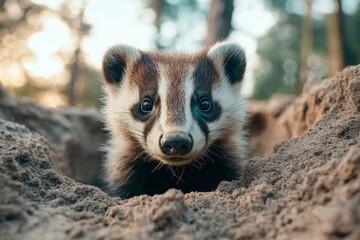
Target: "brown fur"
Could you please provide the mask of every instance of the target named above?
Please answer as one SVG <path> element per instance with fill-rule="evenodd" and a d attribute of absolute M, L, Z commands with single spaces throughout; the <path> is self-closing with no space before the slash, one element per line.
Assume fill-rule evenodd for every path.
<path fill-rule="evenodd" d="M 107 115 L 107 120 L 110 124 L 113 137 L 108 157 L 107 168 L 108 180 L 116 194 L 126 198 L 142 194 L 154 194 L 161 193 L 170 188 L 178 188 L 184 192 L 195 191 L 213 191 L 222 180 L 232 181 L 240 176 L 240 160 L 244 161 L 247 154 L 247 145 L 246 136 L 241 132 L 245 114 L 244 108 L 236 103 L 237 98 L 236 94 L 245 66 L 243 50 L 235 45 L 220 45 L 215 48 L 207 48 L 195 54 L 183 54 L 164 52 L 144 52 L 126 46 L 118 47 L 119 51 L 123 50 L 128 54 L 126 58 L 131 64 L 108 57 L 112 64 L 120 63 L 118 70 L 126 69 L 125 80 L 118 79 L 117 85 L 112 85 L 112 81 L 107 81 L 111 105 L 107 107 L 107 112 L 114 112 L 125 103 L 126 109 L 130 106 L 131 118 L 125 112 L 121 115 Z M 193 148 L 179 156 L 172 157 L 164 148 L 160 140 L 167 134 L 177 132 L 188 134 Z M 141 105 L 146 97 L 154 104 L 151 111 L 142 111 Z M 117 75 L 116 68 L 109 68 L 104 61 L 104 74 L 106 78 L 112 74 Z M 209 110 L 201 109 L 202 98 L 210 104 Z M 165 103 L 165 110 L 160 107 Z M 118 84 L 124 81 L 124 85 Z"/>

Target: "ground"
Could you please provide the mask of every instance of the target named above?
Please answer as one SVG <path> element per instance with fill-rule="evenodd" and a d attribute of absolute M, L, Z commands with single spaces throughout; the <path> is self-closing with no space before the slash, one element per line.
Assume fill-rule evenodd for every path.
<path fill-rule="evenodd" d="M 231 182 L 222 182 L 215 192 L 193 192 L 188 194 L 172 189 L 164 194 L 155 196 L 140 196 L 127 200 L 109 196 L 98 188 L 84 183 L 93 183 L 100 163 L 101 155 L 96 146 L 105 141 L 106 134 L 101 128 L 101 115 L 95 111 L 74 109 L 52 110 L 42 108 L 28 100 L 11 97 L 4 89 L 0 92 L 0 239 L 238 239 L 360 239 L 360 65 L 343 70 L 334 77 L 305 87 L 303 94 L 297 98 L 276 97 L 266 102 L 254 102 L 250 104 L 251 140 L 254 153 L 241 179 Z"/>

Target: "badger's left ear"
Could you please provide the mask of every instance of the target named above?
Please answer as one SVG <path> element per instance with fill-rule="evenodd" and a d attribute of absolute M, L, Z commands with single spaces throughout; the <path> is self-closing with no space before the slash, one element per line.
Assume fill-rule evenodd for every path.
<path fill-rule="evenodd" d="M 115 45 L 107 50 L 104 56 L 102 65 L 104 80 L 108 85 L 120 85 L 124 78 L 126 71 L 129 67 L 134 62 L 138 59 L 140 55 L 140 51 L 138 49 L 125 45 Z"/>
<path fill-rule="evenodd" d="M 246 59 L 245 54 L 242 48 L 238 44 L 229 42 L 220 42 L 211 47 L 206 55 L 211 59 L 212 59 L 218 70 L 219 71 L 224 73 L 230 83 L 230 84 L 234 84 L 238 82 L 241 82 L 244 77 L 246 66 Z"/>

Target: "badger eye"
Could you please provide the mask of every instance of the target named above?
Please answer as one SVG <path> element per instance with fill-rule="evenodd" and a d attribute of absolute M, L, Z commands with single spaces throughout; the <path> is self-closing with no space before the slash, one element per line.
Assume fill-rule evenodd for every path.
<path fill-rule="evenodd" d="M 153 108 L 153 103 L 151 99 L 149 98 L 144 98 L 144 100 L 142 102 L 140 107 L 142 112 L 147 113 L 151 112 Z"/>
<path fill-rule="evenodd" d="M 200 99 L 199 104 L 199 109 L 204 112 L 209 112 L 211 108 L 211 104 L 209 99 L 206 97 L 204 97 Z"/>

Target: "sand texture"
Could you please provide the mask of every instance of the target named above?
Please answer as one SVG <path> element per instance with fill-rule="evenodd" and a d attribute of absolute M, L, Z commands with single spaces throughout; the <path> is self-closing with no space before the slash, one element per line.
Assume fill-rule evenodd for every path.
<path fill-rule="evenodd" d="M 193 192 L 188 194 L 172 189 L 164 194 L 151 197 L 140 196 L 125 200 L 109 196 L 98 188 L 78 182 L 91 182 L 99 163 L 101 154 L 95 146 L 105 141 L 105 134 L 101 129 L 101 116 L 95 112 L 77 109 L 57 110 L 44 109 L 24 99 L 20 100 L 9 95 L 3 89 L 0 93 L 0 239 L 219 239 L 360 239 L 360 65 L 343 70 L 334 77 L 307 87 L 299 98 L 275 97 L 267 102 L 255 102 L 250 104 L 252 146 L 255 155 L 248 164 L 242 179 L 231 182 L 222 182 L 215 192 Z M 82 167 L 89 163 L 89 173 L 81 172 Z"/>

